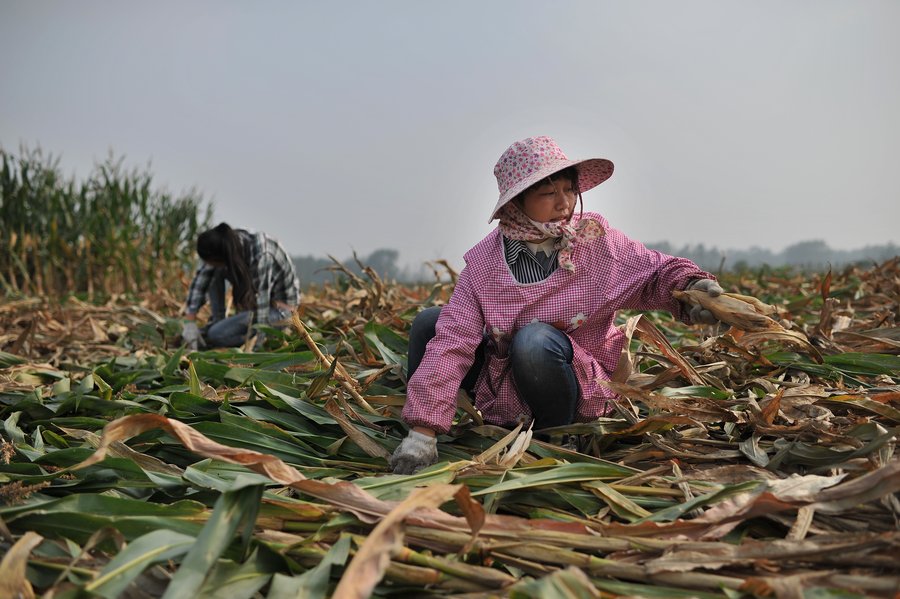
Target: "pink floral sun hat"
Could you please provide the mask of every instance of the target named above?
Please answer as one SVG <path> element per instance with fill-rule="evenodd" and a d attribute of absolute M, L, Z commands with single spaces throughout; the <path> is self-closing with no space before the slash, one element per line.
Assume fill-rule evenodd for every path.
<path fill-rule="evenodd" d="M 497 180 L 500 196 L 498 201 L 491 214 L 489 222 L 496 218 L 500 209 L 507 203 L 530 186 L 555 173 L 572 166 L 577 166 L 579 192 L 585 192 L 602 183 L 612 175 L 614 167 L 611 161 L 600 158 L 577 160 L 569 160 L 552 138 L 545 136 L 538 136 L 515 142 L 503 153 L 494 168 L 494 174 Z"/>

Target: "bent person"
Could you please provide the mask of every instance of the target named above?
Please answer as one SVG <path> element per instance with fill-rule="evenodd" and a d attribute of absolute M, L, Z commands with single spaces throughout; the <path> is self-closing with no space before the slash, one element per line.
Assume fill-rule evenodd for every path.
<path fill-rule="evenodd" d="M 240 347 L 253 333 L 252 326 L 257 325 L 283 325 L 300 303 L 300 287 L 291 259 L 279 242 L 264 233 L 241 229 L 232 229 L 226 222 L 221 224 L 200 234 L 197 240 L 197 252 L 202 261 L 190 285 L 184 311 L 182 338 L 188 348 L 194 350 L 200 347 Z M 196 324 L 197 313 L 209 298 L 211 313 L 210 319 L 202 329 Z M 230 283 L 235 314 L 226 317 L 225 281 Z M 261 349 L 266 336 L 259 330 L 256 334 L 255 350 Z"/>

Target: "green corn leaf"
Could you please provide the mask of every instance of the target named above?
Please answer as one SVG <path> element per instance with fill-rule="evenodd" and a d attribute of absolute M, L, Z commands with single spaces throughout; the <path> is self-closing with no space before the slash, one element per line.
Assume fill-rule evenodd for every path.
<path fill-rule="evenodd" d="M 589 578 L 579 569 L 572 566 L 564 570 L 559 570 L 538 579 L 520 583 L 515 585 L 511 588 L 508 596 L 512 599 L 543 599 L 547 598 L 572 599 L 599 599 L 600 595 Z"/>
<path fill-rule="evenodd" d="M 26 363 L 25 359 L 19 356 L 12 354 L 0 351 L 0 368 L 7 368 L 14 365 Z"/>
<path fill-rule="evenodd" d="M 229 599 L 250 599 L 260 596 L 256 593 L 268 583 L 272 576 L 272 567 L 255 552 L 243 564 L 229 560 L 219 560 L 197 594 L 196 599 L 219 599 L 225 597 Z"/>
<path fill-rule="evenodd" d="M 596 494 L 620 517 L 630 522 L 633 522 L 651 515 L 651 513 L 637 504 L 608 485 L 600 481 L 591 481 L 583 485 L 589 488 L 594 489 Z"/>
<path fill-rule="evenodd" d="M 635 522 L 639 523 L 647 521 L 656 522 L 663 522 L 672 521 L 700 507 L 712 505 L 741 494 L 755 490 L 764 482 L 758 481 L 750 481 L 742 483 L 729 485 L 711 493 L 703 495 L 674 506 L 656 512 Z"/>
<path fill-rule="evenodd" d="M 369 321 L 364 328 L 364 333 L 365 339 L 374 345 L 387 365 L 396 365 L 401 367 L 406 371 L 406 361 L 402 355 L 406 350 L 408 342 L 395 332 L 388 328 L 373 321 Z"/>
<path fill-rule="evenodd" d="M 166 376 L 173 376 L 175 373 L 182 357 L 186 353 L 186 348 L 178 348 L 169 358 L 162 370 L 162 373 Z"/>
<path fill-rule="evenodd" d="M 246 544 L 247 538 L 255 522 L 263 487 L 254 481 L 248 481 L 247 486 L 243 486 L 240 477 L 235 483 L 235 488 L 221 495 L 217 501 L 213 512 L 197 538 L 196 542 L 183 561 L 171 581 L 163 599 L 189 599 L 197 594 L 218 559 L 233 540 L 235 533 L 241 530 Z"/>
<path fill-rule="evenodd" d="M 549 485 L 594 480 L 600 478 L 620 478 L 630 472 L 627 468 L 610 465 L 583 463 L 566 464 L 531 474 L 524 470 L 517 471 L 523 475 L 519 478 L 505 481 L 487 488 L 471 493 L 475 496 Z"/>
<path fill-rule="evenodd" d="M 86 585 L 84 589 L 109 599 L 114 599 L 120 596 L 131 582 L 135 579 L 150 565 L 179 557 L 187 552 L 195 541 L 195 537 L 168 530 L 156 530 L 140 537 L 129 543 L 127 547 L 113 558 L 101 571 L 98 577 Z"/>
<path fill-rule="evenodd" d="M 850 373 L 867 375 L 878 374 L 895 375 L 900 372 L 900 356 L 883 354 L 847 353 L 824 356 L 825 363 Z"/>
<path fill-rule="evenodd" d="M 108 401 L 112 399 L 113 390 L 111 386 L 104 381 L 104 379 L 95 371 L 93 375 L 94 382 L 99 390 L 102 399 Z"/>
<path fill-rule="evenodd" d="M 342 535 L 339 539 L 324 556 L 319 564 L 301 575 L 289 578 L 282 575 L 276 575 L 266 599 L 296 599 L 302 597 L 306 599 L 328 599 L 329 581 L 333 566 L 342 566 L 346 564 L 350 548 L 350 535 Z"/>
<path fill-rule="evenodd" d="M 190 393 L 196 396 L 200 396 L 202 392 L 200 380 L 198 376 L 197 372 L 194 366 L 193 361 L 189 360 L 188 376 L 189 380 L 189 387 Z"/>

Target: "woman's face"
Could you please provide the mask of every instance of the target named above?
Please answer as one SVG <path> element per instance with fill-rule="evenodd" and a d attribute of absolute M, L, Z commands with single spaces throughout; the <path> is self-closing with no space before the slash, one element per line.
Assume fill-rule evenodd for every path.
<path fill-rule="evenodd" d="M 522 193 L 522 210 L 530 219 L 540 222 L 567 221 L 573 213 L 577 198 L 573 183 L 569 179 L 561 178 L 557 180 L 545 180 Z"/>

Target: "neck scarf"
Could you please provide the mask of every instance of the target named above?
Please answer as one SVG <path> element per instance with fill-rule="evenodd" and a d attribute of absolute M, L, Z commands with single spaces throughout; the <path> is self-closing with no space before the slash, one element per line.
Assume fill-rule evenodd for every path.
<path fill-rule="evenodd" d="M 593 219 L 582 219 L 573 224 L 571 217 L 568 221 L 548 222 L 539 222 L 528 218 L 515 202 L 507 202 L 498 213 L 499 227 L 502 234 L 511 239 L 532 242 L 539 241 L 546 238 L 555 238 L 554 249 L 559 250 L 558 256 L 559 266 L 571 272 L 575 272 L 575 267 L 571 260 L 571 256 L 576 244 L 598 238 L 604 234 L 599 222 Z"/>

